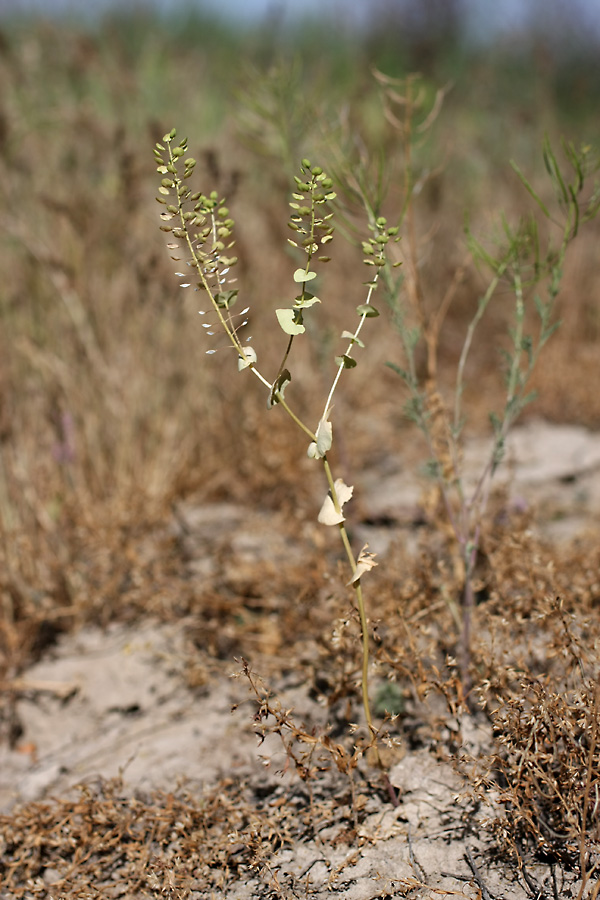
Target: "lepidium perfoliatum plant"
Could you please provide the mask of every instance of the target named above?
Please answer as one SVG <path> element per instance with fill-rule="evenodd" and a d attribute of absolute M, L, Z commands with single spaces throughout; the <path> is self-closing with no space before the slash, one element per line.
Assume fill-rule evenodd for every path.
<path fill-rule="evenodd" d="M 301 420 L 285 397 L 286 387 L 291 382 L 290 361 L 295 340 L 305 333 L 304 320 L 322 300 L 310 291 L 319 267 L 329 261 L 328 252 L 334 236 L 333 215 L 330 203 L 336 197 L 332 181 L 321 168 L 303 159 L 295 182 L 288 225 L 294 235 L 288 241 L 298 251 L 303 263 L 293 274 L 295 297 L 291 303 L 274 311 L 285 341 L 281 362 L 274 376 L 267 377 L 260 368 L 255 350 L 243 336 L 245 310 L 237 318 L 231 314 L 239 292 L 232 285 L 231 271 L 235 265 L 233 229 L 234 224 L 224 200 L 215 192 L 208 194 L 193 192 L 187 184 L 195 168 L 195 160 L 187 155 L 187 139 L 176 142 L 175 128 L 153 150 L 161 178 L 158 201 L 163 207 L 161 229 L 169 235 L 168 247 L 172 259 L 180 263 L 181 286 L 202 291 L 206 301 L 201 315 L 209 311 L 217 324 L 206 328 L 212 332 L 219 328 L 237 354 L 238 370 L 257 379 L 266 394 L 268 408 L 280 407 L 289 415 L 308 440 L 307 456 L 321 463 L 329 489 L 318 515 L 319 523 L 338 529 L 350 569 L 348 586 L 352 588 L 360 622 L 362 641 L 361 687 L 363 708 L 370 741 L 375 744 L 376 733 L 370 709 L 368 685 L 369 653 L 369 632 L 361 579 L 377 564 L 366 544 L 356 556 L 348 537 L 343 509 L 352 496 L 353 487 L 333 475 L 328 457 L 333 439 L 331 416 L 334 397 L 344 371 L 356 367 L 355 351 L 364 346 L 361 336 L 366 320 L 380 315 L 371 302 L 386 263 L 386 246 L 397 238 L 397 229 L 388 227 L 385 218 L 372 216 L 368 225 L 370 233 L 363 243 L 364 261 L 369 271 L 364 300 L 353 312 L 354 322 L 350 330 L 342 330 L 343 352 L 335 358 L 335 375 L 315 428 Z"/>

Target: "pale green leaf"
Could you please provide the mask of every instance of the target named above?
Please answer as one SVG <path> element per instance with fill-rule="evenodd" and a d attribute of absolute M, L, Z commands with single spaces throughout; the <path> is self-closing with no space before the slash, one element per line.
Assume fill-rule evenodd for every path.
<path fill-rule="evenodd" d="M 317 273 L 312 271 L 306 272 L 304 269 L 300 268 L 294 272 L 293 278 L 296 283 L 304 283 L 312 280 L 317 277 Z"/>
<path fill-rule="evenodd" d="M 349 356 L 345 354 L 344 355 L 335 357 L 335 361 L 338 366 L 342 366 L 346 369 L 354 368 L 357 364 L 356 360 Z"/>
<path fill-rule="evenodd" d="M 350 340 L 353 343 L 358 345 L 359 347 L 364 348 L 364 344 L 363 341 L 352 333 L 346 330 L 344 330 L 341 335 L 341 338 Z"/>
<path fill-rule="evenodd" d="M 285 333 L 289 335 L 297 335 L 305 332 L 305 326 L 296 321 L 296 315 L 293 309 L 283 308 L 285 309 L 276 309 L 276 313 L 280 326 Z"/>
<path fill-rule="evenodd" d="M 240 371 L 248 367 L 253 364 L 257 362 L 257 356 L 255 350 L 251 347 L 245 347 L 241 349 L 243 350 L 244 358 L 240 357 L 238 359 L 238 370 Z"/>
<path fill-rule="evenodd" d="M 357 313 L 362 316 L 369 317 L 375 317 L 379 316 L 379 311 L 369 304 L 362 304 L 357 307 Z"/>
<path fill-rule="evenodd" d="M 315 304 L 322 302 L 319 298 L 311 294 L 306 293 L 303 297 L 302 295 L 296 298 L 295 299 L 295 308 L 300 309 L 309 308 Z"/>
<path fill-rule="evenodd" d="M 269 409 L 279 403 L 280 399 L 284 399 L 286 386 L 291 382 L 291 375 L 288 369 L 286 367 L 281 373 L 273 385 L 267 405 Z"/>

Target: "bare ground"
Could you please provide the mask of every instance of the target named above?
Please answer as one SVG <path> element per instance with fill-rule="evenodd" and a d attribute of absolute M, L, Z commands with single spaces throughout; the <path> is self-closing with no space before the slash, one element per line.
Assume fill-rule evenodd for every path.
<path fill-rule="evenodd" d="M 202 646 L 202 626 L 187 619 L 166 623 L 147 617 L 137 623 L 85 628 L 62 637 L 40 660 L 11 684 L 16 741 L 0 750 L 0 803 L 5 870 L 1 897 L 191 897 L 195 898 L 324 897 L 365 900 L 376 897 L 480 897 L 487 900 L 578 896 L 575 878 L 538 862 L 523 869 L 498 851 L 484 825 L 494 814 L 492 794 L 485 806 L 470 797 L 443 741 L 420 746 L 405 733 L 389 757 L 388 774 L 400 800 L 395 808 L 365 759 L 358 765 L 350 792 L 348 779 L 329 770 L 308 785 L 286 769 L 286 756 L 276 735 L 257 739 L 257 723 L 245 680 L 231 678 L 240 668 L 234 649 L 215 660 Z M 500 476 L 509 479 L 508 504 L 535 507 L 535 527 L 552 542 L 573 541 L 580 533 L 597 529 L 600 492 L 600 437 L 583 429 L 536 422 L 515 430 L 508 448 L 508 464 Z M 217 561 L 226 558 L 233 586 L 264 556 L 274 567 L 298 553 L 277 516 L 223 504 L 197 507 L 193 503 L 181 505 L 170 527 L 186 542 L 189 576 L 211 582 Z M 420 491 L 413 472 L 390 465 L 388 471 L 365 472 L 362 481 L 362 522 L 356 524 L 356 537 L 379 552 L 381 563 L 395 540 L 410 544 Z M 262 616 L 254 647 L 253 669 L 270 673 L 269 683 L 282 705 L 313 725 L 326 725 L 330 711 L 308 687 L 276 637 L 276 603 L 270 615 Z M 484 720 L 464 715 L 459 723 L 463 754 L 475 755 L 490 742 L 490 729 Z M 74 820 L 88 820 L 89 853 L 84 853 L 84 837 L 47 839 L 55 822 L 75 834 Z M 120 834 L 120 864 L 112 863 L 94 839 L 112 832 Z M 167 819 L 173 809 L 168 839 L 159 840 L 156 822 Z M 482 449 L 476 444 L 468 451 L 469 470 L 476 471 Z M 213 822 L 192 826 L 190 817 L 212 809 Z M 44 846 L 37 868 L 25 866 Z"/>

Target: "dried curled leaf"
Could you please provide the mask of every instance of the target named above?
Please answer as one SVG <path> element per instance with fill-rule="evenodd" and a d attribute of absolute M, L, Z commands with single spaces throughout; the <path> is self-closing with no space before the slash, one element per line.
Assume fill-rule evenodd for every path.
<path fill-rule="evenodd" d="M 311 458 L 318 459 L 323 458 L 332 446 L 332 424 L 328 420 L 329 411 L 320 419 L 316 432 L 316 442 L 312 441 L 308 448 L 307 455 Z"/>
<path fill-rule="evenodd" d="M 362 575 L 369 571 L 377 565 L 374 559 L 376 554 L 368 550 L 368 544 L 365 544 L 360 553 L 357 562 L 357 567 L 351 579 L 347 584 L 349 586 L 357 583 L 360 579 Z"/>
<path fill-rule="evenodd" d="M 341 511 L 345 503 L 352 497 L 353 491 L 353 486 L 349 486 L 344 483 L 343 479 L 339 478 L 334 483 L 335 492 L 338 504 L 339 510 L 337 510 L 330 492 L 326 497 L 318 516 L 319 523 L 330 526 L 334 525 L 341 524 L 345 519 Z"/>

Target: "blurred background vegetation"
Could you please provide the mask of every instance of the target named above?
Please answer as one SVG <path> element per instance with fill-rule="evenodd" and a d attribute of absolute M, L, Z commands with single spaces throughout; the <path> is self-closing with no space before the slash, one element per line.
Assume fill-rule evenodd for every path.
<path fill-rule="evenodd" d="M 187 4 L 158 10 L 120 3 L 91 21 L 71 13 L 0 7 L 0 545 L 1 641 L 6 670 L 13 672 L 44 639 L 39 623 L 50 633 L 91 616 L 105 621 L 130 603 L 157 604 L 161 590 L 156 558 L 133 559 L 130 541 L 166 520 L 176 499 L 191 496 L 316 510 L 314 473 L 292 426 L 239 374 L 230 350 L 204 355 L 213 345 L 198 322 L 199 295 L 180 291 L 160 232 L 152 147 L 174 125 L 198 161 L 197 188 L 224 193 L 237 224 L 240 290 L 260 359 L 277 363 L 282 345 L 272 310 L 294 296 L 291 275 L 298 262 L 286 242 L 290 180 L 303 155 L 333 171 L 347 200 L 342 230 L 362 236 L 367 225 L 343 187 L 359 168 L 375 190 L 382 160 L 386 195 L 381 207 L 392 222 L 401 212 L 407 159 L 397 132 L 386 118 L 383 91 L 373 72 L 401 80 L 419 72 L 419 84 L 431 104 L 440 88 L 446 93 L 437 120 L 416 140 L 410 166 L 419 195 L 416 222 L 420 259 L 434 307 L 461 265 L 466 269 L 441 340 L 441 366 L 455 364 L 482 285 L 476 268 L 467 261 L 464 216 L 479 236 L 501 229 L 501 216 L 529 215 L 535 207 L 508 163 L 513 158 L 544 198 L 547 190 L 541 148 L 544 135 L 599 147 L 600 31 L 585 26 L 594 7 L 531 0 L 525 25 L 480 37 L 458 0 L 373 0 L 359 29 L 342 21 L 337 5 L 291 23 L 278 12 L 242 26 Z M 529 413 L 599 427 L 598 379 L 599 301 L 598 224 L 594 224 L 573 246 L 558 305 L 562 324 L 535 377 L 540 396 Z M 404 451 L 415 440 L 403 415 L 403 384 L 383 363 L 398 356 L 399 344 L 389 323 L 378 319 L 369 329 L 366 349 L 337 408 L 340 463 L 356 471 Z M 361 250 L 338 234 L 321 294 L 326 298 L 289 390 L 300 412 L 317 423 L 325 385 L 330 383 L 337 337 L 363 296 Z M 473 358 L 468 398 L 476 428 L 501 394 L 497 352 L 510 312 L 499 300 L 490 315 Z M 131 583 L 134 562 L 149 575 L 145 589 Z"/>

